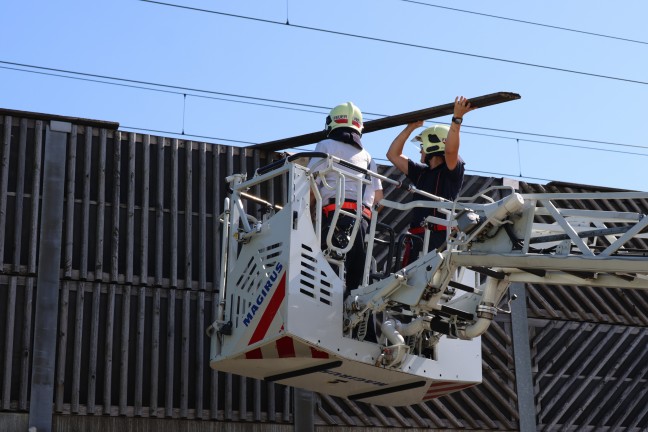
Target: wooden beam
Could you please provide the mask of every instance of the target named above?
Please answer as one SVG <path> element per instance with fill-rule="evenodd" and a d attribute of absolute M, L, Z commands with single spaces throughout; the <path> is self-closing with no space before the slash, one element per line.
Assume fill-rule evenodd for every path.
<path fill-rule="evenodd" d="M 363 132 L 364 134 L 403 125 L 417 121 L 430 119 L 452 114 L 454 110 L 454 102 L 442 105 L 410 112 L 386 117 L 379 119 L 365 122 Z M 303 146 L 304 145 L 316 143 L 326 138 L 326 132 L 323 130 L 317 132 L 253 145 L 248 148 L 276 151 Z M 481 108 L 505 102 L 516 100 L 521 98 L 520 94 L 505 92 L 499 92 L 469 99 L 469 101 L 473 107 Z"/>

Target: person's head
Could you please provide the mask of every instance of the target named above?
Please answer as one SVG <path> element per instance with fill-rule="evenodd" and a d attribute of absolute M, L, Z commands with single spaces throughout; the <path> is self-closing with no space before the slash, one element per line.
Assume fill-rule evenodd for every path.
<path fill-rule="evenodd" d="M 347 102 L 337 106 L 332 109 L 326 119 L 326 126 L 325 126 L 327 134 L 335 129 L 344 127 L 353 129 L 360 134 L 362 134 L 363 124 L 362 114 L 359 108 L 351 102 Z"/>
<path fill-rule="evenodd" d="M 445 125 L 435 125 L 426 129 L 415 137 L 414 140 L 420 143 L 421 162 L 429 166 L 429 162 L 436 156 L 443 158 L 445 155 L 445 144 L 449 131 L 449 126 Z"/>

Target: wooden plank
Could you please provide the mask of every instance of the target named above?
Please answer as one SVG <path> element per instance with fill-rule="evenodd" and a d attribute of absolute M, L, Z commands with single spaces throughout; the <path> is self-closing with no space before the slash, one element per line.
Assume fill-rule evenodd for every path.
<path fill-rule="evenodd" d="M 219 416 L 219 412 L 218 408 L 219 404 L 219 372 L 211 368 L 210 379 L 211 386 L 210 391 L 210 419 L 215 420 L 222 420 L 223 418 Z M 217 291 L 213 291 L 210 293 L 211 315 L 212 319 L 217 316 L 218 304 L 219 295 Z"/>
<path fill-rule="evenodd" d="M 276 422 L 276 413 L 277 409 L 276 404 L 276 391 L 277 385 L 273 382 L 268 382 L 266 388 L 265 397 L 266 395 L 266 413 L 268 422 Z"/>
<path fill-rule="evenodd" d="M 20 130 L 18 156 L 15 199 L 14 218 L 14 223 L 12 230 L 14 233 L 13 259 L 12 263 L 14 272 L 20 273 L 20 261 L 22 241 L 22 230 L 24 207 L 24 187 L 26 171 L 26 160 L 27 138 L 28 131 L 26 119 L 21 119 L 20 124 Z"/>
<path fill-rule="evenodd" d="M 10 410 L 13 358 L 14 332 L 16 316 L 15 312 L 16 306 L 16 276 L 11 277 L 8 289 L 8 296 L 4 311 L 5 317 L 4 356 L 3 363 L 4 366 L 2 386 L 2 401 L 1 408 L 4 410 Z"/>
<path fill-rule="evenodd" d="M 14 236 L 12 262 L 13 272 L 20 272 L 20 260 L 22 233 L 25 168 L 25 158 L 27 143 L 27 119 L 21 119 L 18 143 L 18 158 L 16 191 L 14 213 L 14 225 L 12 229 Z M 10 409 L 11 396 L 14 344 L 14 335 L 15 329 L 17 284 L 16 277 L 11 277 L 8 289 L 8 295 L 5 312 L 4 364 L 2 396 L 2 409 Z M 0 198 L 2 202 L 0 207 L 7 209 L 8 194 L 4 193 Z M 3 246 L 7 235 L 3 225 L 0 235 Z M 0 255 L 0 269 L 4 267 L 4 255 Z M 10 166 L 3 166 L 3 178 Z M 11 129 L 11 121 L 8 126 L 4 130 Z M 3 151 L 10 147 L 4 146 Z"/>
<path fill-rule="evenodd" d="M 262 390 L 261 381 L 257 379 L 258 380 L 254 380 L 253 407 L 253 420 L 257 422 L 261 421 L 261 409 L 262 411 L 261 402 L 261 396 Z"/>
<path fill-rule="evenodd" d="M 499 419 L 502 425 L 506 425 L 510 429 L 515 429 L 517 425 L 510 420 L 515 418 L 516 422 L 519 418 L 518 413 L 514 404 L 516 400 L 515 398 L 507 399 L 500 395 L 500 391 L 494 385 L 490 384 L 490 379 L 482 384 L 471 388 L 461 396 L 468 399 L 475 398 L 488 408 L 490 413 Z M 492 402 L 496 400 L 507 410 L 504 413 L 497 405 Z"/>
<path fill-rule="evenodd" d="M 207 172 L 206 143 L 200 142 L 198 148 L 199 170 L 198 187 L 199 189 L 198 202 L 198 272 L 197 277 L 198 281 L 198 285 L 197 289 L 202 292 L 206 289 L 206 269 L 207 265 L 206 261 L 207 243 L 207 227 L 206 223 L 207 217 Z M 213 239 L 210 243 L 210 247 L 217 243 L 215 235 Z M 212 187 L 217 187 L 215 182 Z"/>
<path fill-rule="evenodd" d="M 212 222 L 212 227 L 215 237 L 221 239 L 220 231 L 221 225 L 219 220 L 223 207 L 224 195 L 221 191 L 221 183 L 224 173 L 221 173 L 220 165 L 221 145 L 215 145 L 212 150 L 212 158 L 211 160 L 213 172 L 214 186 L 212 190 L 212 213 L 213 217 Z M 221 247 L 215 242 L 212 264 L 213 274 L 212 272 L 213 288 L 214 292 L 220 290 L 218 283 L 220 276 Z M 214 309 L 213 318 L 217 317 L 216 309 Z"/>
<path fill-rule="evenodd" d="M 204 334 L 206 326 L 205 323 L 205 292 L 207 283 L 206 278 L 206 269 L 207 265 L 206 261 L 207 241 L 206 223 L 207 215 L 207 167 L 206 144 L 202 141 L 198 146 L 199 170 L 198 232 L 198 294 L 196 302 L 196 321 L 195 325 L 196 339 L 195 350 L 196 362 L 194 383 L 195 387 L 195 404 L 196 418 L 203 418 L 203 410 L 204 402 L 203 398 L 204 386 L 204 343 L 205 339 Z M 217 237 L 214 237 L 214 244 Z"/>
<path fill-rule="evenodd" d="M 69 136 L 67 156 L 65 210 L 64 219 L 65 217 L 64 242 L 63 252 L 64 256 L 64 261 L 63 276 L 66 278 L 71 278 L 72 274 L 73 261 L 74 221 L 75 192 L 77 146 L 77 126 L 72 124 L 72 129 Z"/>
<path fill-rule="evenodd" d="M 96 247 L 94 271 L 95 272 L 94 281 L 101 281 L 103 278 L 104 256 L 104 241 L 105 213 L 106 203 L 105 199 L 106 189 L 106 160 L 107 132 L 105 129 L 101 129 L 99 133 L 98 178 L 97 218 L 97 230 Z"/>
<path fill-rule="evenodd" d="M 627 301 L 636 306 L 636 313 L 639 317 L 641 321 L 641 326 L 648 326 L 648 299 L 644 298 L 641 292 L 637 290 L 627 290 L 626 293 L 628 297 Z"/>
<path fill-rule="evenodd" d="M 112 283 L 109 285 L 107 299 L 107 307 L 105 327 L 105 337 L 104 344 L 105 348 L 104 357 L 104 381 L 103 410 L 103 414 L 110 414 L 112 410 L 112 391 L 113 367 L 113 347 L 115 320 L 115 309 L 116 285 Z"/>
<path fill-rule="evenodd" d="M 466 391 L 459 391 L 452 395 L 460 406 L 470 408 L 472 412 L 477 414 L 480 421 L 485 424 L 491 429 L 498 429 L 498 425 L 489 417 L 492 415 L 500 415 L 502 420 L 506 420 L 503 415 L 502 417 L 499 409 L 492 404 L 486 403 L 486 405 L 489 409 L 488 414 L 477 404 L 473 398 L 474 395 Z M 471 418 L 475 414 L 470 414 Z M 509 423 L 504 421 L 504 425 Z M 489 401 L 480 401 L 482 403 Z"/>
<path fill-rule="evenodd" d="M 561 385 L 555 392 L 547 393 L 549 387 L 543 387 L 543 395 L 546 395 L 547 402 L 543 404 L 543 411 L 545 414 L 550 412 L 553 407 L 560 403 L 561 408 L 558 409 L 558 413 L 553 413 L 552 420 L 544 422 L 550 425 L 549 430 L 554 425 L 558 424 L 561 418 L 574 400 L 572 397 L 566 399 L 562 397 L 569 391 L 570 395 L 577 394 L 584 389 L 584 386 L 577 385 L 576 381 L 582 377 L 585 369 L 596 359 L 597 365 L 590 368 L 590 371 L 597 371 L 604 363 L 602 351 L 607 350 L 615 351 L 619 346 L 619 340 L 623 341 L 628 335 L 617 338 L 617 332 L 609 326 L 596 326 L 596 333 L 600 332 L 605 334 L 604 338 L 592 347 L 589 343 L 581 341 L 581 347 L 578 348 L 572 358 L 579 363 L 575 368 L 562 368 L 556 375 L 550 385 L 559 380 L 561 381 Z M 612 344 L 612 339 L 616 339 L 616 343 Z"/>
<path fill-rule="evenodd" d="M 146 296 L 147 292 L 146 287 L 148 284 L 149 212 L 150 177 L 151 173 L 150 162 L 150 135 L 144 135 L 142 138 L 142 162 L 139 168 L 142 173 L 141 180 L 141 189 L 142 197 L 141 212 L 140 247 L 139 251 L 140 257 L 140 272 L 139 277 L 140 285 L 137 289 L 137 317 L 136 340 L 135 366 L 134 387 L 134 415 L 139 416 L 143 415 L 144 373 L 144 364 L 145 340 L 146 310 Z M 149 405 L 153 402 L 149 401 Z"/>
<path fill-rule="evenodd" d="M 456 418 L 454 414 L 449 410 L 447 408 L 439 399 L 433 399 L 427 403 L 437 409 L 435 411 L 442 413 L 451 425 L 453 427 L 459 429 L 466 429 L 460 419 Z"/>
<path fill-rule="evenodd" d="M 55 411 L 61 413 L 63 408 L 65 381 L 65 371 L 67 348 L 68 321 L 69 299 L 69 281 L 63 281 L 59 303 L 59 310 L 58 331 L 57 336 L 58 342 L 56 368 L 55 395 Z"/>
<path fill-rule="evenodd" d="M 121 189 L 121 132 L 115 131 L 114 136 L 112 176 L 113 180 L 112 215 L 112 222 L 110 231 L 111 235 L 111 255 L 110 282 L 115 283 L 119 283 L 119 253 L 120 231 L 120 211 Z"/>
<path fill-rule="evenodd" d="M 98 359 L 99 327 L 101 286 L 100 283 L 93 283 L 91 325 L 89 342 L 88 373 L 88 385 L 87 412 L 93 415 L 96 411 L 96 405 L 95 407 L 98 373 L 97 369 Z"/>
<path fill-rule="evenodd" d="M 146 288 L 140 286 L 137 291 L 137 319 L 136 342 L 135 365 L 134 388 L 134 416 L 142 416 L 143 410 L 143 388 L 144 366 L 145 329 L 146 307 Z"/>
<path fill-rule="evenodd" d="M 464 404 L 458 402 L 455 394 L 444 397 L 442 400 L 443 404 L 452 406 L 453 412 L 460 414 L 460 418 L 471 426 L 470 429 L 480 429 L 480 428 L 474 416 L 469 413 L 465 408 Z"/>
<path fill-rule="evenodd" d="M 612 358 L 621 352 L 625 341 L 631 336 L 630 332 L 622 331 L 613 341 L 610 345 L 605 346 L 605 351 L 602 356 L 596 358 L 596 362 L 592 367 L 587 369 L 587 374 L 585 382 L 571 388 L 568 393 L 568 400 L 561 403 L 561 407 L 550 424 L 556 424 L 567 412 L 571 412 L 571 416 L 562 422 L 561 426 L 566 429 L 571 428 L 582 413 L 582 409 L 577 409 L 580 407 L 587 407 L 595 398 L 603 396 L 602 392 L 604 386 L 608 381 L 604 379 L 598 380 L 597 385 L 592 388 L 588 385 L 598 377 L 601 370 Z M 635 347 L 639 338 L 635 338 L 630 344 L 621 358 L 627 358 Z M 587 394 L 584 397 L 577 401 L 580 395 L 587 390 Z M 616 371 L 620 365 L 618 361 L 612 369 Z M 616 333 L 614 327 L 610 327 L 608 331 L 611 333 Z M 605 370 L 603 374 L 609 376 L 609 371 Z"/>
<path fill-rule="evenodd" d="M 632 361 L 626 365 L 625 361 L 619 361 L 615 367 L 615 371 L 619 366 L 624 365 L 624 366 L 613 387 L 600 394 L 597 400 L 597 405 L 590 411 L 590 415 L 581 424 L 591 424 L 594 417 L 599 416 L 602 412 L 606 412 L 605 418 L 601 419 L 598 424 L 601 425 L 607 424 L 609 417 L 619 412 L 617 408 L 624 405 L 627 396 L 633 394 L 633 386 L 641 385 L 641 380 L 634 377 L 645 377 L 648 370 L 648 364 L 646 361 L 648 354 L 648 332 L 644 331 L 637 338 L 624 354 L 629 353 L 633 353 L 635 348 L 639 346 L 643 347 L 640 354 L 631 356 Z M 604 407 L 609 407 L 608 403 L 613 397 L 616 400 L 614 409 L 603 410 Z M 637 367 L 643 364 L 643 373 L 637 371 Z M 623 354 L 622 359 L 624 360 L 629 357 Z M 613 373 L 609 373 L 608 376 L 617 376 Z"/>
<path fill-rule="evenodd" d="M 81 228 L 80 263 L 79 276 L 81 280 L 86 280 L 88 275 L 88 264 L 89 258 L 88 254 L 89 248 L 89 238 L 90 234 L 89 230 L 90 212 L 90 192 L 92 169 L 92 145 L 93 133 L 92 128 L 86 126 L 84 145 L 83 180 L 82 205 L 81 216 Z"/>
<path fill-rule="evenodd" d="M 284 397 L 283 395 L 283 400 L 282 419 L 285 423 L 291 421 L 291 387 L 285 386 L 283 388 Z"/>
<path fill-rule="evenodd" d="M 452 114 L 454 109 L 454 102 L 446 104 L 424 109 L 386 117 L 380 119 L 364 122 L 363 134 L 364 134 L 403 125 L 422 120 L 426 120 Z M 258 144 L 250 146 L 247 148 L 262 149 L 270 151 L 277 151 L 306 145 L 316 143 L 326 138 L 326 131 L 322 130 L 317 132 Z M 468 99 L 472 106 L 481 108 L 501 103 L 520 99 L 520 95 L 515 93 L 505 92 L 498 92 L 490 94 Z"/>
<path fill-rule="evenodd" d="M 171 144 L 171 174 L 170 190 L 171 194 L 170 209 L 170 243 L 168 251 L 170 255 L 170 286 L 174 288 L 178 288 L 178 199 L 179 175 L 178 170 L 179 166 L 178 155 L 178 147 L 179 143 L 178 139 L 172 139 Z"/>
<path fill-rule="evenodd" d="M 141 191 L 142 195 L 141 214 L 141 218 L 140 261 L 141 265 L 140 270 L 140 284 L 144 285 L 148 285 L 148 265 L 149 243 L 149 222 L 150 210 L 149 206 L 150 200 L 149 196 L 150 192 L 150 177 L 151 173 L 150 164 L 150 150 L 151 146 L 150 141 L 150 135 L 144 135 L 142 141 L 142 163 L 140 167 L 142 174 L 142 178 Z"/>
<path fill-rule="evenodd" d="M 31 197 L 30 218 L 30 229 L 27 271 L 30 276 L 36 273 L 37 259 L 37 254 L 38 229 L 40 206 L 40 188 L 42 173 L 43 122 L 37 121 L 34 128 L 34 159 L 32 165 L 32 169 L 33 175 Z"/>
<path fill-rule="evenodd" d="M 195 416 L 200 419 L 203 418 L 203 412 L 204 372 L 205 365 L 204 362 L 204 336 L 206 327 L 205 322 L 205 293 L 203 289 L 198 292 L 196 303 L 196 318 L 194 331 L 196 332 L 195 357 L 196 355 L 195 366 L 195 376 L 194 380 L 195 394 Z"/>
<path fill-rule="evenodd" d="M 224 421 L 230 421 L 235 420 L 233 417 L 233 377 L 231 373 L 225 373 L 225 389 L 224 393 L 225 397 L 224 406 Z"/>
<path fill-rule="evenodd" d="M 175 316 L 175 309 L 176 289 L 169 289 L 167 292 L 167 326 L 166 333 L 167 339 L 165 388 L 165 415 L 168 417 L 173 417 L 174 413 L 173 397 L 174 395 L 174 378 L 175 364 L 174 360 L 175 344 L 175 333 L 176 329 Z"/>
<path fill-rule="evenodd" d="M 395 407 L 389 406 L 391 407 L 385 407 L 385 410 L 389 412 L 392 418 L 396 420 L 402 427 L 409 427 L 413 426 L 411 424 L 406 417 L 402 415 L 396 407 Z"/>
<path fill-rule="evenodd" d="M 11 143 L 11 132 L 13 121 L 12 117 L 6 116 L 4 120 L 4 126 L 2 144 L 2 150 L 0 160 L 0 232 L 4 235 L 0 235 L 0 257 L 4 257 L 4 253 L 6 237 L 3 233 L 5 233 L 8 198 L 7 191 L 8 187 L 8 183 Z"/>
<path fill-rule="evenodd" d="M 358 404 L 349 400 L 345 399 L 341 399 L 352 413 L 365 425 L 370 426 L 372 425 L 371 419 L 365 414 Z M 428 425 L 419 423 L 420 418 L 416 412 L 408 407 L 404 407 L 404 409 L 409 412 L 407 413 L 411 416 L 417 417 L 417 422 L 421 427 L 425 427 Z M 313 404 L 315 399 L 313 394 Z"/>
<path fill-rule="evenodd" d="M 345 412 L 340 405 L 336 403 L 335 399 L 332 396 L 324 394 L 320 394 L 321 400 L 327 404 L 333 411 L 336 416 L 346 425 L 353 425 L 354 423 L 353 419 Z"/>
<path fill-rule="evenodd" d="M 130 315 L 131 289 L 131 285 L 122 285 L 122 299 L 121 322 L 121 335 L 120 358 L 119 383 L 119 415 L 126 415 L 128 407 L 128 390 L 130 386 L 128 377 L 129 365 L 129 352 L 130 330 Z"/>
<path fill-rule="evenodd" d="M 190 335 L 191 295 L 191 291 L 185 288 L 182 292 L 182 319 L 180 357 L 181 361 L 180 368 L 180 418 L 188 418 L 189 398 L 189 372 L 190 366 L 189 362 L 190 342 Z"/>
<path fill-rule="evenodd" d="M 124 280 L 126 284 L 133 284 L 134 265 L 135 213 L 135 191 L 136 169 L 136 162 L 135 143 L 136 133 L 129 133 L 128 148 L 128 172 L 126 180 L 127 182 L 127 201 L 126 224 L 126 250 L 125 271 Z"/>
<path fill-rule="evenodd" d="M 425 420 L 414 410 L 413 406 L 406 406 L 402 408 L 408 415 L 409 418 L 414 420 L 417 423 L 418 427 L 425 428 L 429 426 Z M 369 419 L 363 416 L 361 418 L 365 424 L 370 424 Z M 362 415 L 362 412 L 359 413 Z"/>
<path fill-rule="evenodd" d="M 442 429 L 446 425 L 444 421 L 430 408 L 430 405 L 424 403 L 417 406 L 426 414 L 428 419 L 432 421 L 432 428 Z M 383 424 L 386 425 L 386 418 Z M 373 411 L 377 411 L 375 408 Z"/>
<path fill-rule="evenodd" d="M 185 221 L 184 231 L 185 243 L 184 266 L 185 276 L 184 285 L 185 289 L 192 289 L 192 284 L 192 232 L 193 226 L 192 222 L 193 205 L 192 201 L 193 193 L 192 189 L 193 185 L 192 149 L 192 145 L 191 141 L 185 141 L 185 189 L 184 193 L 185 197 L 184 207 Z"/>
<path fill-rule="evenodd" d="M 159 377 L 160 336 L 161 293 L 161 288 L 156 287 L 153 289 L 152 310 L 151 351 L 150 376 L 151 380 L 150 397 L 150 403 L 149 401 L 151 415 L 156 416 L 158 409 L 159 385 L 158 387 Z"/>
<path fill-rule="evenodd" d="M 31 335 L 32 331 L 32 324 L 34 320 L 33 312 L 34 279 L 30 277 L 26 279 L 24 306 L 23 312 L 24 320 L 23 328 L 21 372 L 19 394 L 18 409 L 25 412 L 28 408 L 29 376 L 32 353 Z"/>
<path fill-rule="evenodd" d="M 248 410 L 247 403 L 248 394 L 247 390 L 248 388 L 247 383 L 248 379 L 243 376 L 238 376 L 239 385 L 238 383 L 239 395 L 239 420 L 247 419 Z"/>
<path fill-rule="evenodd" d="M 79 400 L 81 389 L 81 362 L 82 352 L 84 348 L 83 341 L 84 317 L 85 291 L 86 285 L 86 281 L 81 281 L 77 284 L 76 297 L 74 332 L 72 382 L 71 411 L 74 413 L 79 413 Z"/>
<path fill-rule="evenodd" d="M 160 138 L 157 149 L 157 159 L 156 164 L 157 168 L 155 214 L 155 271 L 154 282 L 157 287 L 162 286 L 163 280 L 163 269 L 164 235 L 164 185 L 165 175 L 164 152 L 164 138 Z"/>

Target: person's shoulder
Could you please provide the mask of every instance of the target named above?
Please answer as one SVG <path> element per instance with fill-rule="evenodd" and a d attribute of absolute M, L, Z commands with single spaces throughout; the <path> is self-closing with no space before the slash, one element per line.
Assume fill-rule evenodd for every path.
<path fill-rule="evenodd" d="M 407 161 L 408 166 L 407 170 L 407 176 L 410 178 L 417 178 L 423 173 L 427 170 L 430 170 L 429 166 L 416 162 L 409 158 Z"/>
<path fill-rule="evenodd" d="M 430 169 L 429 166 L 415 161 L 411 159 L 407 159 L 408 165 L 408 169 L 412 169 L 413 168 L 419 170 L 423 170 Z"/>

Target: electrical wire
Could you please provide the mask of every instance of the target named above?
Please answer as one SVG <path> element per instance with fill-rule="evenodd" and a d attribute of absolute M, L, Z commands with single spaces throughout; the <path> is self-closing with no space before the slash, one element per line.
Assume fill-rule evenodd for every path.
<path fill-rule="evenodd" d="M 287 26 L 300 29 L 348 37 L 389 44 L 408 47 L 434 51 L 500 62 L 555 71 L 623 82 L 644 85 L 648 85 L 647 81 L 638 80 L 569 69 L 507 59 L 465 52 L 434 47 L 373 37 L 345 32 L 330 30 L 314 27 L 286 23 L 270 20 L 198 8 L 151 0 L 140 0 L 140 1 L 159 5 L 231 17 L 278 25 Z"/>
<path fill-rule="evenodd" d="M 399 1 L 421 5 L 436 8 L 448 10 L 490 18 L 514 22 L 564 31 L 611 39 L 627 42 L 648 45 L 648 42 L 598 33 L 552 25 L 513 18 L 500 16 L 478 12 L 444 6 L 419 1 L 409 0 L 399 0 Z"/>
<path fill-rule="evenodd" d="M 184 97 L 189 96 L 200 98 L 272 108 L 319 114 L 327 112 L 330 108 L 316 105 L 260 98 L 234 94 L 222 93 L 209 90 L 197 89 L 191 89 L 179 86 L 173 86 L 146 81 L 138 81 L 140 85 L 123 83 L 120 81 L 136 81 L 122 78 L 101 75 L 105 80 L 86 78 L 90 76 L 99 76 L 92 74 L 67 70 L 55 69 L 46 67 L 9 62 L 0 60 L 0 64 L 9 64 L 26 68 L 39 69 L 35 71 L 16 67 L 0 66 L 0 69 L 6 69 L 21 72 L 37 74 L 95 83 L 125 87 L 180 95 Z M 648 146 L 644 146 L 580 138 L 541 134 L 529 132 L 508 130 L 469 125 L 465 125 L 464 128 L 549 138 L 598 144 L 613 146 L 639 148 L 648 149 Z M 234 98 L 260 100 L 282 104 L 278 105 L 241 100 L 198 94 L 188 94 L 182 91 L 204 92 L 211 94 L 223 94 Z M 514 139 L 509 137 L 467 131 L 463 133 L 499 138 Z M 524 140 L 523 141 L 563 146 L 570 145 L 536 140 Z M 386 117 L 388 115 L 366 112 L 366 116 L 380 118 Z M 174 87 L 179 90 L 157 89 L 150 86 Z M 311 110 L 283 105 L 296 105 L 300 107 L 310 107 L 322 110 Z M 48 72 L 42 72 L 41 70 L 51 71 L 55 70 L 60 73 Z M 639 153 L 626 153 L 629 154 L 644 155 Z M 579 147 L 586 149 L 593 149 L 590 147 Z M 244 142 L 242 141 L 231 140 L 235 142 Z M 204 138 L 215 139 L 211 137 Z"/>

